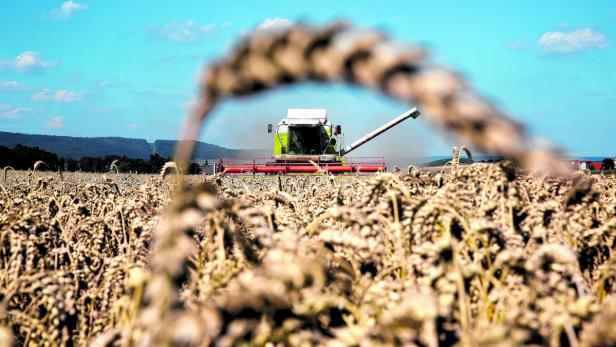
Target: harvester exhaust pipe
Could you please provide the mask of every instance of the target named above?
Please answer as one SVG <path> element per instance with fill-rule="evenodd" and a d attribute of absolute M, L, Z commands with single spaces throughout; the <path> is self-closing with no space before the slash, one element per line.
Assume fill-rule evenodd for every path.
<path fill-rule="evenodd" d="M 342 149 L 339 153 L 341 157 L 345 155 L 381 134 L 391 128 L 411 117 L 414 119 L 418 117 L 421 113 L 416 107 L 411 109 L 371 132 L 365 135 L 356 141 Z"/>

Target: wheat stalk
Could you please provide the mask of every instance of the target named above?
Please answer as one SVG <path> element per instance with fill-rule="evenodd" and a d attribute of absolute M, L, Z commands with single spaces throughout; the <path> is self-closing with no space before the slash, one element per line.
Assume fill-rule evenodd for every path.
<path fill-rule="evenodd" d="M 110 173 L 115 171 L 116 175 L 117 173 L 118 175 L 119 171 L 117 164 L 119 161 L 119 159 L 115 159 L 117 160 L 113 160 L 111 164 L 110 163 L 110 167 L 109 171 Z"/>
<path fill-rule="evenodd" d="M 559 154 L 550 148 L 538 148 L 519 125 L 474 91 L 459 75 L 444 67 L 435 65 L 426 60 L 425 49 L 411 45 L 400 45 L 388 40 L 385 35 L 377 31 L 360 29 L 346 23 L 337 22 L 317 27 L 300 24 L 277 31 L 249 35 L 229 54 L 208 66 L 201 79 L 201 90 L 198 103 L 185 122 L 183 138 L 197 138 L 203 121 L 214 107 L 225 98 L 257 93 L 263 90 L 311 79 L 328 82 L 345 81 L 373 89 L 377 89 L 406 103 L 417 103 L 425 110 L 428 117 L 483 152 L 497 154 L 527 168 L 535 168 L 561 175 L 567 174 L 568 170 L 559 165 Z M 193 141 L 182 141 L 176 150 L 176 161 L 188 162 L 194 146 Z"/>
<path fill-rule="evenodd" d="M 4 181 L 6 182 L 7 177 L 7 173 L 8 169 L 10 169 L 14 171 L 16 170 L 10 166 L 5 166 L 3 169 L 3 173 Z"/>
<path fill-rule="evenodd" d="M 48 166 L 44 161 L 40 160 L 39 160 L 35 162 L 33 166 L 33 172 L 36 172 L 37 169 L 43 166 L 48 167 Z"/>
<path fill-rule="evenodd" d="M 161 169 L 160 174 L 160 180 L 162 181 L 169 174 L 171 170 L 175 171 L 176 176 L 179 173 L 177 164 L 174 161 L 170 161 L 165 163 Z"/>

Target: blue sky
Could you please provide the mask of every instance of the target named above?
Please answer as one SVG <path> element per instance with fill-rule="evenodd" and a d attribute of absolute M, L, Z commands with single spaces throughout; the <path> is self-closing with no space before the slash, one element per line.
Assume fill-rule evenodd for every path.
<path fill-rule="evenodd" d="M 136 0 L 126 1 L 106 0 L 48 1 L 2 0 L 0 6 L 0 128 L 5 131 L 78 136 L 119 136 L 151 139 L 174 139 L 195 91 L 195 76 L 204 65 L 228 51 L 242 33 L 257 26 L 303 20 L 313 24 L 343 18 L 357 25 L 384 29 L 394 40 L 421 44 L 428 47 L 433 61 L 451 66 L 463 73 L 475 87 L 527 126 L 530 133 L 552 141 L 573 155 L 615 155 L 616 145 L 616 1 L 397 1 L 375 2 L 353 1 L 177 1 L 171 2 Z M 342 85 L 327 86 L 305 84 L 240 100 L 230 100 L 218 107 L 203 130 L 201 140 L 230 147 L 242 148 L 271 146 L 271 134 L 266 134 L 266 124 L 280 119 L 288 108 L 312 107 L 329 109 L 330 118 L 336 123 L 341 123 L 350 141 L 404 111 L 406 106 L 367 91 Z M 405 123 L 364 148 L 359 154 L 369 155 L 393 152 L 406 156 L 447 154 L 457 141 L 422 118 Z"/>

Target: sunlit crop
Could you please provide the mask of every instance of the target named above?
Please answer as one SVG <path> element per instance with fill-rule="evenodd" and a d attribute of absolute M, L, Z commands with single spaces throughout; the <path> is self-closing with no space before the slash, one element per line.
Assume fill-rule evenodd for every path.
<path fill-rule="evenodd" d="M 569 180 L 522 174 L 506 163 L 459 166 L 442 173 L 425 173 L 411 167 L 402 173 L 384 173 L 369 177 L 300 176 L 186 177 L 191 189 L 179 189 L 175 174 L 143 175 L 6 171 L 0 194 L 0 343 L 43 345 L 145 346 L 162 344 L 215 345 L 418 345 L 433 346 L 460 343 L 470 345 L 614 345 L 616 341 L 616 244 L 616 177 L 580 174 Z"/>

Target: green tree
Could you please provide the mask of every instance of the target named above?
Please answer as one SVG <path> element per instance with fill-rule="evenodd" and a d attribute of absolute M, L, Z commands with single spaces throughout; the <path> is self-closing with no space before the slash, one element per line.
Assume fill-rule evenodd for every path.
<path fill-rule="evenodd" d="M 196 163 L 194 162 L 190 164 L 188 170 L 188 174 L 193 175 L 201 174 L 202 172 L 201 167 Z"/>

